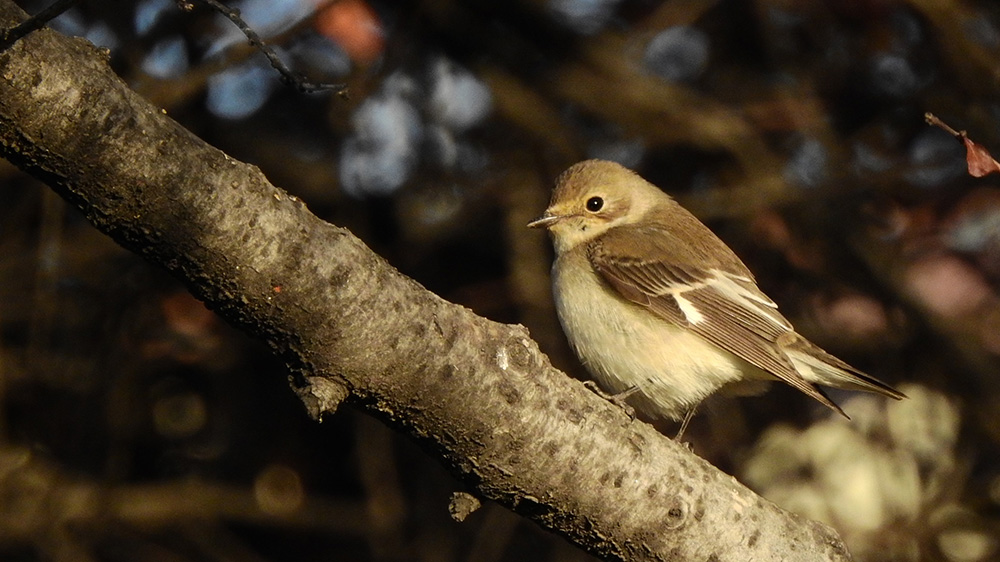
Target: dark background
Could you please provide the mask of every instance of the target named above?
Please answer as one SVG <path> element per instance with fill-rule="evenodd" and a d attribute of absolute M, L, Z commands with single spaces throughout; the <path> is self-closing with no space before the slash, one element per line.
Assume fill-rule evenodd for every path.
<path fill-rule="evenodd" d="M 170 0 L 83 2 L 52 26 L 110 49 L 112 64 L 125 81 L 199 136 L 237 158 L 252 163 L 324 219 L 350 229 L 395 266 L 441 296 L 498 321 L 524 323 L 559 367 L 583 377 L 558 328 L 548 290 L 549 242 L 523 226 L 545 208 L 554 177 L 574 161 L 595 156 L 625 163 L 676 197 L 734 248 L 801 332 L 832 352 L 908 393 L 900 403 L 842 392 L 831 393 L 854 420 L 847 423 L 791 389 L 777 386 L 761 397 L 718 400 L 696 418 L 687 436 L 696 452 L 785 507 L 836 526 L 860 560 L 992 560 L 1000 556 L 1000 391 L 1000 192 L 993 177 L 969 178 L 962 144 L 923 120 L 928 110 L 1000 153 L 1000 5 L 986 0 L 699 1 L 557 0 L 512 2 L 251 0 L 233 4 L 293 68 L 313 81 L 346 82 L 350 95 L 301 93 L 286 86 L 232 24 L 197 3 L 185 12 Z M 348 407 L 315 425 L 286 384 L 286 371 L 265 349 L 218 320 L 169 276 L 101 236 L 43 185 L 0 163 L 0 560 L 36 561 L 584 560 L 585 553 L 490 503 L 459 524 L 447 516 L 449 497 L 464 488 L 418 447 Z M 45 3 L 25 1 L 21 6 L 34 13 Z"/>

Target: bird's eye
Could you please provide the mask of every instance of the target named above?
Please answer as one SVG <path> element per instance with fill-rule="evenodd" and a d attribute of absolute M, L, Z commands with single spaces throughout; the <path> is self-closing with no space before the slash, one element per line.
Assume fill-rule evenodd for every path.
<path fill-rule="evenodd" d="M 586 205 L 586 209 L 591 212 L 595 213 L 599 211 L 603 208 L 604 202 L 603 198 L 596 196 L 587 200 Z"/>

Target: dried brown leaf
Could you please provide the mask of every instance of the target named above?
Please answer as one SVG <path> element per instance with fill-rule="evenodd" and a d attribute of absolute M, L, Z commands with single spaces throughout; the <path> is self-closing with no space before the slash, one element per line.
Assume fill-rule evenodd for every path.
<path fill-rule="evenodd" d="M 969 174 L 978 178 L 994 172 L 1000 172 L 1000 163 L 997 162 L 986 148 L 976 143 L 970 139 L 964 134 L 962 134 L 962 139 L 967 151 L 967 162 Z"/>

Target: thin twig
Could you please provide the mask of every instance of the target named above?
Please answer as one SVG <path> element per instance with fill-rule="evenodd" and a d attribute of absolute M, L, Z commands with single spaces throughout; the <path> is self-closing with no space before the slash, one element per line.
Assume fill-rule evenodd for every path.
<path fill-rule="evenodd" d="M 301 92 L 308 93 L 330 90 L 336 90 L 339 95 L 344 96 L 348 95 L 346 84 L 322 83 L 307 82 L 301 75 L 294 73 L 244 20 L 240 16 L 237 10 L 228 7 L 217 0 L 199 0 L 224 16 L 235 24 L 244 34 L 252 45 L 261 51 L 275 69 L 281 74 L 283 82 L 293 86 Z"/>
<path fill-rule="evenodd" d="M 936 126 L 940 128 L 959 139 L 963 139 L 967 136 L 965 131 L 958 131 L 945 123 L 932 113 L 928 112 L 925 115 L 925 120 L 929 125 Z"/>
<path fill-rule="evenodd" d="M 5 51 L 21 38 L 36 30 L 40 29 L 53 19 L 57 17 L 79 2 L 79 0 L 56 0 L 54 3 L 47 7 L 37 14 L 30 17 L 15 27 L 8 30 L 0 31 L 0 52 Z"/>

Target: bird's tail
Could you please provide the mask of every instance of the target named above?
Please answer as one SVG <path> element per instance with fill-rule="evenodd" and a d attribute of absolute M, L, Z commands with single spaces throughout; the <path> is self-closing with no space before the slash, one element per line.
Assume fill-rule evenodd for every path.
<path fill-rule="evenodd" d="M 799 336 L 795 342 L 784 349 L 785 352 L 803 378 L 816 384 L 845 389 L 866 391 L 881 394 L 897 399 L 906 398 L 904 394 L 879 380 L 851 366 Z"/>

